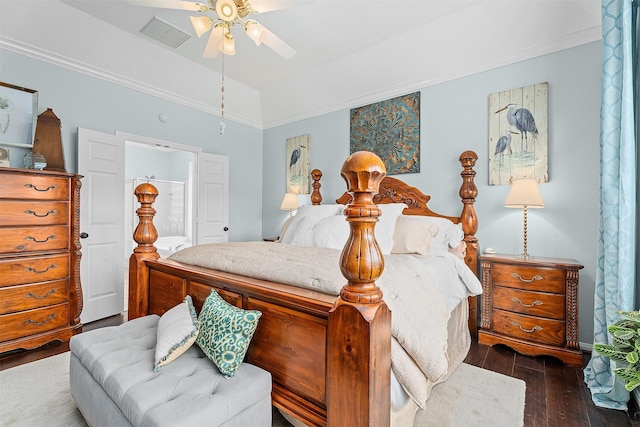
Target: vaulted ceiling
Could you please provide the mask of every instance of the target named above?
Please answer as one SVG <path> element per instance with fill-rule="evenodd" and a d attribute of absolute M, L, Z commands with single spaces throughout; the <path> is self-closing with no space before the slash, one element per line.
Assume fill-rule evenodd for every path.
<path fill-rule="evenodd" d="M 322 0 L 255 0 L 277 9 L 255 15 L 256 19 L 298 52 L 292 59 L 284 59 L 264 45 L 256 46 L 239 28 L 234 30 L 237 54 L 224 57 L 225 93 L 225 116 L 259 128 L 265 128 L 402 94 L 430 85 L 597 40 L 601 37 L 600 0 Z M 222 54 L 214 59 L 201 58 L 208 36 L 197 38 L 188 18 L 198 13 L 136 6 L 124 0 L 0 0 L 0 47 L 31 55 L 219 115 Z M 140 32 L 154 16 L 192 36 L 176 48 L 170 47 Z"/>

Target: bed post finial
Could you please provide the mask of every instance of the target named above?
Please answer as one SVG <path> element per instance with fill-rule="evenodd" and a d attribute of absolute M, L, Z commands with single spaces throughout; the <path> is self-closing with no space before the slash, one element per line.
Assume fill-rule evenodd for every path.
<path fill-rule="evenodd" d="M 377 155 L 362 151 L 353 154 L 344 163 L 340 173 L 346 182 L 348 191 L 352 196 L 352 202 L 348 204 L 344 212 L 351 229 L 349 238 L 343 250 L 340 261 L 341 270 L 347 281 L 329 314 L 327 349 L 327 426 L 388 426 L 390 422 L 391 314 L 382 297 L 382 292 L 375 282 L 383 271 L 384 265 L 382 254 L 374 236 L 374 227 L 382 211 L 373 203 L 373 196 L 378 192 L 380 183 L 386 174 L 384 165 Z"/>
<path fill-rule="evenodd" d="M 133 239 L 139 245 L 134 249 L 134 253 L 141 253 L 158 252 L 153 244 L 158 239 L 158 234 L 153 222 L 156 211 L 152 206 L 158 194 L 156 187 L 148 183 L 144 183 L 137 186 L 134 192 L 141 206 L 135 211 L 139 218 L 139 223 L 134 232 Z"/>
<path fill-rule="evenodd" d="M 146 260 L 155 260 L 160 257 L 154 244 L 158 237 L 157 231 L 153 223 L 153 218 L 156 212 L 152 205 L 159 193 L 156 187 L 148 183 L 144 183 L 137 186 L 134 192 L 141 206 L 135 211 L 139 218 L 139 222 L 133 234 L 133 239 L 138 245 L 134 249 L 129 261 L 129 293 L 128 316 L 129 320 L 148 314 L 149 292 L 149 270 L 145 263 Z"/>
<path fill-rule="evenodd" d="M 320 205 L 322 201 L 322 197 L 320 191 L 319 192 L 321 185 L 320 180 L 322 176 L 322 172 L 318 169 L 313 169 L 310 174 L 313 180 L 312 185 L 313 190 L 311 196 L 311 201 L 313 205 Z"/>
<path fill-rule="evenodd" d="M 380 276 L 384 268 L 384 262 L 380 248 L 375 238 L 374 231 L 375 224 L 382 212 L 373 201 L 373 196 L 378 193 L 380 183 L 386 174 L 385 166 L 378 156 L 371 152 L 361 151 L 350 156 L 344 163 L 341 170 L 341 174 L 347 185 L 347 192 L 352 195 L 352 202 L 348 204 L 344 211 L 350 226 L 351 231 L 348 242 L 342 252 L 340 265 L 342 274 L 348 282 L 341 291 L 341 299 L 351 302 L 373 303 L 382 300 L 382 293 L 374 281 Z"/>

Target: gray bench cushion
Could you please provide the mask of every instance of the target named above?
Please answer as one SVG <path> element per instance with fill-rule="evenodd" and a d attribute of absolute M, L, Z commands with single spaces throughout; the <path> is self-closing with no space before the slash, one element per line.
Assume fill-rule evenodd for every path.
<path fill-rule="evenodd" d="M 152 315 L 130 321 L 116 327 L 101 328 L 74 336 L 70 343 L 71 352 L 78 358 L 83 366 L 103 388 L 106 393 L 120 409 L 126 418 L 135 426 L 222 425 L 247 409 L 268 399 L 269 403 L 264 414 L 264 420 L 253 418 L 253 425 L 271 426 L 271 408 L 270 403 L 271 377 L 268 372 L 244 362 L 232 378 L 226 379 L 197 346 L 193 346 L 185 353 L 158 372 L 153 372 L 158 316 Z"/>

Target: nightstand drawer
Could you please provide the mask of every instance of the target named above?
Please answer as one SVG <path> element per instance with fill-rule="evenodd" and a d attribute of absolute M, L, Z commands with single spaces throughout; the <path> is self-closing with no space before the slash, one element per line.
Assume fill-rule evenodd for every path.
<path fill-rule="evenodd" d="M 564 293 L 564 272 L 560 269 L 555 269 L 529 266 L 523 265 L 515 266 L 507 264 L 501 264 L 495 263 L 493 270 L 493 285 L 498 286 L 548 292 L 561 294 Z"/>
<path fill-rule="evenodd" d="M 500 287 L 495 287 L 493 291 L 493 304 L 494 308 L 533 316 L 537 316 L 554 319 L 564 320 L 565 312 L 565 300 L 564 295 L 546 293 L 529 291 Z"/>
<path fill-rule="evenodd" d="M 563 321 L 554 320 L 516 314 L 499 310 L 495 310 L 493 316 L 494 323 L 493 329 L 496 333 L 537 343 L 554 345 L 558 346 L 564 344 L 565 324 Z"/>

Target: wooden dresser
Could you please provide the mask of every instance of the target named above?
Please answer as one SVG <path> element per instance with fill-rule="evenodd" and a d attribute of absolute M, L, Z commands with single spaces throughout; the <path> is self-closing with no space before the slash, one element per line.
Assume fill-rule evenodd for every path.
<path fill-rule="evenodd" d="M 578 336 L 578 294 L 579 270 L 584 267 L 574 260 L 537 257 L 522 258 L 517 256 L 485 254 L 479 257 L 483 290 L 479 336 L 479 343 L 489 345 L 504 344 L 523 354 L 530 355 L 551 355 L 573 366 L 582 367 L 582 353 L 579 347 Z"/>
<path fill-rule="evenodd" d="M 72 335 L 81 331 L 80 315 L 82 308 L 82 293 L 80 281 L 80 261 L 81 255 L 79 238 L 80 204 L 80 176 L 61 172 L 8 168 L 0 168 L 0 267 L 0 353 L 18 349 L 32 349 L 52 341 L 68 341 Z"/>

